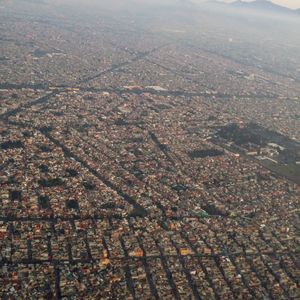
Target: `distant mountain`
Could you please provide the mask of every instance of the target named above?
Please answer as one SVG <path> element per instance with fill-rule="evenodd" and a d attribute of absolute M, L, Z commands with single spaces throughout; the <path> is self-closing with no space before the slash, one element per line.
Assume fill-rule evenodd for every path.
<path fill-rule="evenodd" d="M 260 13 L 268 14 L 285 15 L 293 15 L 300 16 L 300 9 L 293 10 L 283 6 L 274 3 L 268 0 L 255 0 L 250 2 L 246 2 L 241 0 L 237 0 L 234 2 L 226 3 L 221 0 L 209 0 L 202 4 L 203 8 L 211 10 L 215 10 L 226 11 L 230 10 L 230 11 L 234 10 L 246 12 L 249 11 Z"/>
<path fill-rule="evenodd" d="M 250 2 L 246 2 L 239 0 L 236 1 L 228 5 L 232 6 L 231 7 L 244 9 L 248 9 L 265 12 L 272 13 L 294 13 L 295 11 L 286 7 L 281 6 L 267 0 L 258 0 Z"/>

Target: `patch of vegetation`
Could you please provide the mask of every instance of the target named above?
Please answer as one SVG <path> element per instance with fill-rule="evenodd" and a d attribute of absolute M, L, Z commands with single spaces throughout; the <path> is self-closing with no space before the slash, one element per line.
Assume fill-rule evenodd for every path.
<path fill-rule="evenodd" d="M 165 104 L 159 104 L 155 105 L 157 108 L 161 110 L 169 109 L 173 108 L 169 105 Z"/>
<path fill-rule="evenodd" d="M 65 114 L 63 112 L 59 111 L 56 111 L 52 112 L 53 115 L 58 116 L 62 116 Z"/>
<path fill-rule="evenodd" d="M 205 205 L 202 205 L 201 207 L 204 211 L 210 215 L 219 216 L 226 216 L 227 214 L 218 208 L 213 204 L 209 204 Z"/>
<path fill-rule="evenodd" d="M 8 179 L 7 183 L 10 184 L 17 184 L 18 183 L 15 177 L 13 176 L 9 176 Z"/>
<path fill-rule="evenodd" d="M 101 206 L 102 209 L 112 209 L 116 208 L 116 204 L 112 202 L 108 202 L 110 203 L 106 203 L 102 205 Z"/>
<path fill-rule="evenodd" d="M 139 179 L 142 180 L 144 179 L 145 175 L 140 169 L 134 168 L 132 171 L 132 172 L 134 175 L 135 176 Z"/>
<path fill-rule="evenodd" d="M 171 209 L 173 212 L 177 212 L 178 211 L 178 207 L 176 206 L 172 206 Z"/>
<path fill-rule="evenodd" d="M 33 55 L 39 58 L 46 56 L 48 53 L 47 51 L 39 49 L 36 49 L 33 54 L 35 54 Z"/>
<path fill-rule="evenodd" d="M 142 207 L 138 205 L 130 212 L 129 217 L 134 217 L 132 218 L 138 217 L 143 218 L 147 216 L 147 211 Z"/>
<path fill-rule="evenodd" d="M 22 148 L 24 147 L 23 143 L 19 140 L 15 141 L 8 141 L 4 142 L 0 145 L 1 149 L 5 150 L 12 149 Z"/>
<path fill-rule="evenodd" d="M 43 126 L 45 127 L 41 127 L 40 130 L 41 132 L 45 134 L 51 132 L 53 129 L 53 127 L 49 126 Z"/>
<path fill-rule="evenodd" d="M 51 206 L 49 197 L 44 195 L 40 195 L 38 198 L 38 204 L 40 208 L 45 209 L 49 209 Z"/>
<path fill-rule="evenodd" d="M 73 200 L 68 200 L 66 201 L 66 205 L 68 209 L 73 209 L 77 210 L 79 209 L 79 205 L 77 200 L 71 199 Z"/>
<path fill-rule="evenodd" d="M 196 150 L 188 152 L 189 157 L 192 159 L 198 158 L 213 157 L 217 156 L 224 155 L 224 152 L 217 149 L 207 149 L 205 150 Z"/>
<path fill-rule="evenodd" d="M 188 187 L 182 184 L 173 184 L 171 188 L 176 191 L 185 191 L 189 188 Z"/>
<path fill-rule="evenodd" d="M 96 187 L 97 186 L 93 183 L 88 181 L 85 181 L 82 183 L 86 190 L 94 190 Z"/>
<path fill-rule="evenodd" d="M 47 165 L 43 164 L 42 163 L 39 167 L 40 171 L 44 173 L 50 172 L 49 171 L 49 167 Z"/>
<path fill-rule="evenodd" d="M 296 115 L 292 116 L 292 119 L 296 120 L 300 120 L 300 115 Z"/>
<path fill-rule="evenodd" d="M 66 172 L 70 175 L 68 176 L 73 177 L 79 176 L 77 175 L 79 174 L 77 170 L 69 168 L 67 170 L 66 168 Z"/>
<path fill-rule="evenodd" d="M 54 178 L 48 179 L 43 178 L 38 181 L 38 182 L 41 186 L 46 187 L 52 187 L 64 185 L 62 184 L 64 183 L 62 179 L 58 178 Z"/>
<path fill-rule="evenodd" d="M 131 142 L 136 143 L 143 143 L 144 139 L 143 137 L 137 136 L 135 138 L 134 136 L 131 140 Z"/>
<path fill-rule="evenodd" d="M 276 164 L 270 161 L 265 161 L 267 160 L 261 162 L 261 163 L 275 173 L 279 174 L 279 175 L 287 178 L 299 184 L 300 184 L 300 165 L 295 164 L 291 163 L 286 165 L 280 164 Z"/>
<path fill-rule="evenodd" d="M 207 120 L 210 121 L 214 121 L 218 119 L 214 116 L 212 115 L 210 115 Z"/>
<path fill-rule="evenodd" d="M 51 152 L 51 148 L 49 146 L 45 145 L 40 145 L 39 148 L 42 152 Z"/>
<path fill-rule="evenodd" d="M 119 118 L 115 121 L 115 125 L 119 126 L 123 126 L 127 125 L 127 122 L 123 119 Z"/>
<path fill-rule="evenodd" d="M 123 218 L 123 216 L 119 214 L 112 214 L 111 217 L 115 219 L 122 220 Z"/>
<path fill-rule="evenodd" d="M 23 133 L 22 131 L 23 136 L 26 138 L 32 137 L 33 134 L 32 133 L 28 131 L 24 131 Z"/>
<path fill-rule="evenodd" d="M 22 197 L 22 195 L 21 191 L 15 190 L 10 190 L 9 193 L 9 199 L 12 201 L 20 201 Z"/>

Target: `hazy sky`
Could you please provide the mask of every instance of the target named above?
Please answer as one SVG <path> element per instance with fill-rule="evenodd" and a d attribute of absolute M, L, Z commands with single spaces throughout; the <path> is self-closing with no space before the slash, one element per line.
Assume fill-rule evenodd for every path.
<path fill-rule="evenodd" d="M 92 4 L 106 3 L 109 5 L 113 5 L 117 3 L 119 4 L 117 5 L 123 4 L 121 5 L 126 6 L 126 3 L 133 3 L 135 2 L 140 3 L 138 2 L 145 3 L 150 3 L 155 4 L 153 3 L 164 4 L 170 4 L 179 3 L 183 1 L 198 3 L 202 3 L 210 0 L 50 0 L 49 2 L 61 3 L 65 2 L 66 3 L 81 3 L 79 4 L 86 3 L 94 3 Z M 278 4 L 284 6 L 291 8 L 300 8 L 300 0 L 267 0 Z M 218 0 L 216 1 L 232 2 L 237 0 Z M 241 0 L 244 1 L 255 1 L 253 0 Z"/>
<path fill-rule="evenodd" d="M 273 2 L 278 4 L 292 8 L 300 8 L 300 0 L 274 0 Z"/>
<path fill-rule="evenodd" d="M 300 0 L 272 0 L 272 2 L 280 5 L 292 8 L 300 8 Z M 235 1 L 233 0 L 225 0 L 223 1 L 230 2 Z M 252 0 L 247 0 L 250 1 Z"/>

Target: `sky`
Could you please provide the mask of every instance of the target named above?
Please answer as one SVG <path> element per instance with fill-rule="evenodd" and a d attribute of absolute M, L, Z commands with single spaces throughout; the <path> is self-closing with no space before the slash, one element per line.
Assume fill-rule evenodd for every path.
<path fill-rule="evenodd" d="M 69 2 L 72 3 L 92 3 L 96 4 L 97 2 L 104 3 L 110 3 L 111 6 L 117 3 L 118 3 L 118 6 L 121 2 L 125 7 L 126 5 L 126 0 L 50 0 L 57 3 Z M 172 4 L 184 1 L 198 3 L 202 3 L 210 0 L 139 0 L 137 1 L 140 2 L 145 3 Z M 268 0 L 280 5 L 291 8 L 296 9 L 296 8 L 300 8 L 300 0 Z M 218 0 L 216 1 L 232 2 L 237 0 Z M 127 1 L 132 2 L 134 2 L 138 0 L 128 0 L 127 0 Z M 244 1 L 255 1 L 253 0 L 241 0 Z"/>
<path fill-rule="evenodd" d="M 283 6 L 295 9 L 296 8 L 300 8 L 300 0 L 272 0 L 272 2 Z M 224 0 L 224 2 L 233 2 L 233 0 Z M 248 0 L 250 1 L 252 0 Z"/>
<path fill-rule="evenodd" d="M 280 5 L 292 8 L 300 8 L 300 0 L 274 0 L 273 2 Z"/>

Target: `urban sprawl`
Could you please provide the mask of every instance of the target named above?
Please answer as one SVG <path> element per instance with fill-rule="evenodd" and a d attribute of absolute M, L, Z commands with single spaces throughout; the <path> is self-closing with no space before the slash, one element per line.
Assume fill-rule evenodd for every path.
<path fill-rule="evenodd" d="M 300 178 L 300 85 L 283 74 L 267 71 L 254 64 L 247 64 L 198 46 L 191 41 L 184 42 L 149 31 L 142 32 L 127 20 L 83 20 L 77 23 L 63 19 L 54 21 L 10 13 L 6 15 L 1 12 L 0 135 L 0 299 L 277 299 L 300 299 Z"/>

